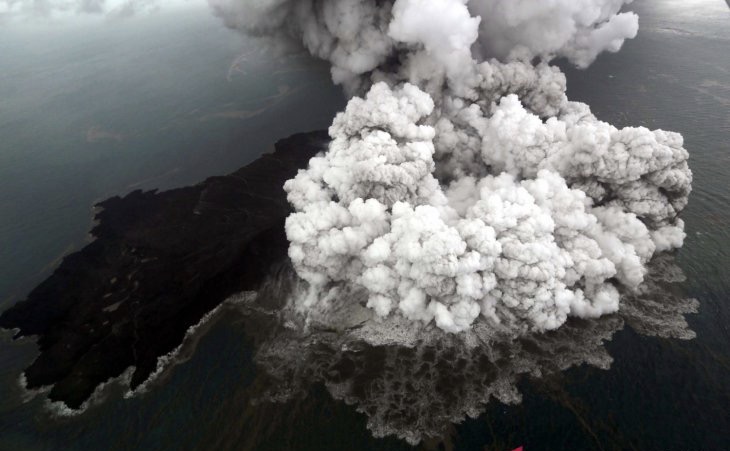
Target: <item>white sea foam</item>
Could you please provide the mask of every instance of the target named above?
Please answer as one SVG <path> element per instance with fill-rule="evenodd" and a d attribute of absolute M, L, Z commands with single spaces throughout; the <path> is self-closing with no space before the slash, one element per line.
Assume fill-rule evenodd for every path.
<path fill-rule="evenodd" d="M 231 306 L 244 304 L 252 302 L 256 296 L 256 292 L 250 291 L 236 294 L 228 298 L 203 316 L 198 323 L 188 328 L 181 343 L 175 349 L 164 355 L 158 357 L 155 371 L 144 381 L 134 389 L 127 390 L 123 397 L 128 399 L 138 395 L 146 393 L 154 383 L 161 382 L 161 378 L 174 367 L 187 361 L 191 358 L 193 354 L 198 341 L 206 330 L 207 332 L 207 326 L 211 325 L 221 312 Z"/>

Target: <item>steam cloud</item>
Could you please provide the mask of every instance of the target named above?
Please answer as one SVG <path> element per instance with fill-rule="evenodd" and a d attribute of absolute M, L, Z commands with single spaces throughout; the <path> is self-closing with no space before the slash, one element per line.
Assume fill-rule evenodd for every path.
<path fill-rule="evenodd" d="M 375 437 L 396 436 L 414 445 L 427 438 L 446 437 L 451 423 L 459 423 L 466 417 L 478 418 L 493 399 L 508 404 L 521 403 L 520 382 L 529 377 L 533 382 L 581 364 L 608 370 L 613 360 L 604 344 L 628 323 L 639 334 L 687 340 L 695 337 L 684 316 L 698 311 L 698 300 L 685 298 L 677 283 L 685 279 L 671 254 L 662 254 L 647 265 L 647 274 L 639 289 L 622 297 L 622 308 L 618 314 L 596 319 L 570 321 L 557 330 L 544 333 L 521 334 L 481 321 L 459 335 L 443 333 L 434 327 L 417 330 L 407 325 L 401 329 L 406 333 L 388 341 L 371 344 L 373 338 L 381 339 L 397 329 L 397 322 L 408 323 L 403 317 L 391 317 L 382 322 L 369 321 L 366 310 L 347 296 L 334 297 L 328 311 L 322 314 L 323 324 L 314 323 L 304 326 L 302 317 L 286 299 L 298 283 L 287 265 L 266 280 L 262 290 L 237 305 L 244 316 L 248 330 L 254 331 L 258 345 L 255 359 L 264 376 L 254 403 L 279 403 L 306 396 L 314 385 L 324 385 L 332 397 L 352 405 L 367 417 L 367 426 Z"/>
<path fill-rule="evenodd" d="M 616 51 L 638 32 L 638 16 L 619 12 L 626 0 L 523 0 L 507 2 L 496 0 L 209 0 L 227 25 L 281 46 L 298 45 L 332 64 L 332 78 L 353 95 L 345 110 L 333 120 L 330 147 L 284 186 L 295 212 L 286 221 L 290 257 L 299 276 L 309 283 L 309 295 L 299 305 L 304 312 L 327 308 L 329 298 L 345 286 L 366 292 L 366 305 L 382 318 L 396 317 L 435 325 L 448 332 L 465 332 L 478 318 L 513 331 L 557 330 L 571 316 L 594 318 L 619 310 L 620 293 L 636 291 L 644 281 L 648 263 L 657 253 L 680 247 L 684 238 L 683 223 L 677 216 L 687 203 L 692 180 L 681 135 L 642 127 L 617 128 L 596 118 L 587 105 L 567 100 L 565 76 L 549 61 L 562 56 L 583 68 L 604 51 Z"/>

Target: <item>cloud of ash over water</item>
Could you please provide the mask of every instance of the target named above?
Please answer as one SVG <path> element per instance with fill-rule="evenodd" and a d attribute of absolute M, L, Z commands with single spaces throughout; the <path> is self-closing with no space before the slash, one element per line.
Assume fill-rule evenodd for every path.
<path fill-rule="evenodd" d="M 280 403 L 307 396 L 312 386 L 324 385 L 333 398 L 344 401 L 366 415 L 368 427 L 376 437 L 395 436 L 414 444 L 428 438 L 445 437 L 452 423 L 479 416 L 493 398 L 508 405 L 519 403 L 522 398 L 518 383 L 527 376 L 540 386 L 540 378 L 559 378 L 562 371 L 581 364 L 608 370 L 613 360 L 604 346 L 626 323 L 643 335 L 689 339 L 695 337 L 684 316 L 697 311 L 698 301 L 684 297 L 678 285 L 684 278 L 672 255 L 665 253 L 652 260 L 647 267 L 647 274 L 637 291 L 624 295 L 620 313 L 596 319 L 572 319 L 556 330 L 543 333 L 519 334 L 484 321 L 476 322 L 469 330 L 459 334 L 445 334 L 434 326 L 414 331 L 405 318 L 393 316 L 379 322 L 369 321 L 369 310 L 341 295 L 333 299 L 328 312 L 318 315 L 305 327 L 303 318 L 286 299 L 292 292 L 291 284 L 298 285 L 288 266 L 272 276 L 257 295 L 241 305 L 248 322 L 246 329 L 255 332 L 258 345 L 255 360 L 262 369 L 262 384 L 258 386 L 257 403 Z M 391 337 L 390 341 L 371 345 L 372 337 Z"/>
<path fill-rule="evenodd" d="M 470 329 L 478 319 L 518 333 L 558 329 L 569 317 L 594 318 L 620 310 L 620 294 L 638 290 L 647 274 L 647 264 L 657 253 L 680 247 L 684 239 L 683 222 L 676 216 L 686 205 L 692 182 L 681 135 L 642 127 L 617 128 L 596 118 L 587 105 L 566 98 L 566 77 L 549 61 L 562 56 L 580 67 L 588 66 L 602 51 L 616 51 L 638 32 L 638 16 L 620 11 L 626 0 L 469 0 L 209 0 L 226 25 L 282 46 L 297 45 L 332 64 L 332 78 L 352 96 L 345 110 L 333 120 L 329 149 L 284 186 L 294 210 L 286 225 L 291 260 L 298 275 L 308 283 L 308 295 L 298 303 L 303 313 L 329 309 L 329 299 L 346 289 L 361 293 L 363 301 L 380 319 L 399 318 L 414 324 L 431 323 L 452 334 Z"/>

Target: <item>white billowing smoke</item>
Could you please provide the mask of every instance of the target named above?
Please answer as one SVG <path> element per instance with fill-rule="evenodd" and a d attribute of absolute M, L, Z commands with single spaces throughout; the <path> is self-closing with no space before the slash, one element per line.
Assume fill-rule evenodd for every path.
<path fill-rule="evenodd" d="M 571 316 L 596 317 L 619 310 L 621 292 L 636 290 L 645 278 L 646 266 L 655 254 L 682 246 L 684 225 L 677 216 L 686 204 L 692 181 L 681 135 L 639 127 L 619 129 L 597 119 L 586 105 L 567 100 L 564 74 L 547 63 L 556 55 L 586 67 L 601 51 L 615 51 L 637 32 L 638 19 L 633 13 L 619 13 L 624 0 L 516 0 L 510 3 L 496 0 L 296 0 L 210 0 L 228 25 L 281 42 L 299 42 L 313 54 L 331 62 L 333 78 L 354 94 L 345 111 L 337 115 L 330 129 L 332 141 L 327 152 L 318 156 L 284 187 L 295 212 L 287 219 L 286 230 L 290 243 L 289 255 L 299 276 L 309 283 L 309 295 L 302 305 L 306 309 L 322 308 L 328 290 L 344 285 L 365 291 L 368 306 L 380 317 L 397 316 L 435 325 L 448 332 L 464 332 L 479 318 L 519 331 L 557 329 Z M 501 58 L 480 61 L 482 55 Z"/>
<path fill-rule="evenodd" d="M 482 17 L 481 36 L 485 51 L 492 56 L 507 57 L 511 51 L 520 46 L 528 48 L 534 54 L 544 56 L 565 56 L 580 67 L 586 67 L 594 61 L 598 54 L 604 51 L 617 52 L 625 40 L 634 38 L 638 31 L 638 15 L 629 12 L 623 13 L 619 12 L 623 5 L 632 0 L 552 0 L 548 1 L 518 0 L 509 1 L 497 0 L 473 1 L 469 3 L 474 13 Z"/>

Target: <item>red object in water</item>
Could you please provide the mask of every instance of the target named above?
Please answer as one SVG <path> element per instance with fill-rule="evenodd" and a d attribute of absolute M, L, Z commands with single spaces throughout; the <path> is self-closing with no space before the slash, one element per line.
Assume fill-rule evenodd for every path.
<path fill-rule="evenodd" d="M 524 451 L 523 448 L 523 446 L 519 446 L 521 447 L 516 448 L 513 450 L 511 451 Z"/>

